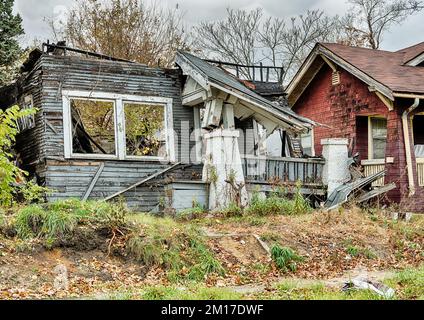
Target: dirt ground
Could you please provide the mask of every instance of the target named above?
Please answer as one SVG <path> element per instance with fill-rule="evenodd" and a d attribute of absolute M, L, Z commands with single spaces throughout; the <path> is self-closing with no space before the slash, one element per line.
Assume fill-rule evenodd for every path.
<path fill-rule="evenodd" d="M 329 285 L 339 285 L 351 277 L 365 273 L 377 279 L 385 277 L 392 271 L 421 265 L 424 261 L 424 220 L 422 216 L 409 223 L 403 222 L 393 223 L 383 217 L 371 218 L 360 212 L 353 211 L 346 213 L 320 213 L 297 217 L 278 216 L 263 218 L 206 219 L 198 223 L 205 232 L 210 248 L 226 270 L 226 276 L 211 276 L 204 280 L 207 286 L 228 287 L 238 290 L 263 290 L 282 279 L 290 278 L 303 281 L 324 280 Z M 97 248 L 58 248 L 50 251 L 38 246 L 11 239 L 0 238 L 0 299 L 55 298 L 78 298 L 102 296 L 106 293 L 125 288 L 140 288 L 147 285 L 168 284 L 165 272 L 160 268 L 147 268 L 126 257 L 107 255 L 107 239 L 104 239 L 105 245 Z M 280 272 L 270 260 L 269 253 L 253 235 L 257 235 L 270 247 L 277 243 L 281 246 L 290 247 L 303 257 L 304 261 L 298 264 L 296 271 L 288 274 Z"/>

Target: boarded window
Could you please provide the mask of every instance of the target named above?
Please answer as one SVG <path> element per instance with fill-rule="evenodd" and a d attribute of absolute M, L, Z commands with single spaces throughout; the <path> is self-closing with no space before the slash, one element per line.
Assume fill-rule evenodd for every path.
<path fill-rule="evenodd" d="M 386 151 L 387 133 L 387 120 L 383 118 L 370 118 L 371 128 L 372 151 L 373 159 L 384 159 Z"/>
<path fill-rule="evenodd" d="M 167 156 L 166 145 L 165 107 L 162 105 L 151 105 L 139 103 L 130 103 L 128 102 L 124 104 L 125 116 L 126 156 L 147 157 L 157 157 L 164 158 Z"/>
<path fill-rule="evenodd" d="M 116 155 L 115 130 L 115 110 L 113 101 L 82 99 L 71 99 L 72 133 L 72 152 L 75 154 L 89 154 L 112 155 Z"/>

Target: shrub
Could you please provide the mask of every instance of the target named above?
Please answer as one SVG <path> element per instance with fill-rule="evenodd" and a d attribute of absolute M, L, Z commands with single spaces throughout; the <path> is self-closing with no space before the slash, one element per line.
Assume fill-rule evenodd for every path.
<path fill-rule="evenodd" d="M 22 194 L 24 202 L 27 204 L 36 203 L 41 203 L 45 202 L 45 195 L 52 192 L 53 191 L 48 188 L 40 186 L 35 183 L 31 181 L 29 181 L 20 188 L 19 191 Z"/>
<path fill-rule="evenodd" d="M 15 190 L 15 185 L 18 180 L 22 180 L 22 176 L 27 173 L 18 168 L 11 159 L 12 158 L 11 149 L 13 143 L 15 142 L 16 136 L 19 132 L 17 121 L 21 118 L 32 114 L 37 111 L 34 109 L 20 110 L 19 106 L 14 106 L 4 111 L 0 109 L 0 205 L 11 205 L 13 201 L 13 194 Z"/>
<path fill-rule="evenodd" d="M 279 245 L 274 245 L 271 250 L 271 255 L 272 259 L 278 268 L 284 272 L 290 271 L 295 272 L 297 268 L 297 266 L 296 262 L 300 262 L 303 261 L 303 258 L 295 253 L 292 249 L 284 247 L 280 247 Z"/>

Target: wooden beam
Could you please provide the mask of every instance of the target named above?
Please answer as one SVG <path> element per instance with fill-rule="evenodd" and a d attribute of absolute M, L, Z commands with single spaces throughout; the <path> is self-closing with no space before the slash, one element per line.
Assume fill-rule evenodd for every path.
<path fill-rule="evenodd" d="M 96 184 L 104 169 L 105 165 L 105 163 L 101 163 L 89 186 L 85 194 L 82 199 L 84 201 L 86 201 L 89 197 Z"/>
<path fill-rule="evenodd" d="M 231 104 L 224 104 L 223 111 L 223 124 L 225 129 L 235 129 L 234 112 L 234 106 Z"/>
<path fill-rule="evenodd" d="M 141 181 L 134 184 L 129 187 L 110 196 L 104 199 L 104 201 L 108 201 L 130 190 L 146 183 L 165 173 L 170 171 L 181 164 L 182 163 L 178 162 L 170 167 L 152 175 L 146 178 Z"/>
<path fill-rule="evenodd" d="M 375 91 L 376 94 L 380 99 L 387 107 L 390 110 L 388 111 L 393 111 L 394 109 L 394 102 L 390 100 L 385 96 L 379 92 L 377 91 Z"/>
<path fill-rule="evenodd" d="M 337 72 L 337 68 L 335 64 L 325 56 L 322 54 L 320 54 L 321 58 L 329 65 L 333 72 Z"/>
<path fill-rule="evenodd" d="M 58 134 L 58 132 L 54 127 L 49 120 L 45 120 L 46 125 L 56 134 Z"/>
<path fill-rule="evenodd" d="M 223 104 L 223 100 L 221 99 L 212 99 L 214 100 L 207 101 L 205 105 L 206 105 L 206 108 L 202 125 L 203 128 L 216 127 L 220 126 L 219 125 L 221 120 Z"/>

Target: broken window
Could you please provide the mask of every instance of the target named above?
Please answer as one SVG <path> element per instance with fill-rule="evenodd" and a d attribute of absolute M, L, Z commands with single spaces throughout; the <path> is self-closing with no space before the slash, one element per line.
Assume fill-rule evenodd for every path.
<path fill-rule="evenodd" d="M 143 156 L 164 158 L 167 156 L 166 147 L 166 137 L 165 133 L 166 129 L 165 114 L 165 106 L 161 105 L 153 105 L 131 102 L 124 103 L 125 117 L 126 154 L 129 157 L 134 156 L 138 157 Z"/>
<path fill-rule="evenodd" d="M 72 126 L 72 152 L 75 154 L 89 154 L 112 155 L 116 155 L 115 132 L 115 110 L 113 101 L 85 99 L 70 99 Z"/>
<path fill-rule="evenodd" d="M 386 153 L 387 131 L 387 120 L 383 118 L 379 118 L 371 117 L 370 120 L 370 132 L 371 136 L 370 140 L 371 146 L 370 146 L 372 153 L 372 159 L 384 159 Z"/>
<path fill-rule="evenodd" d="M 97 157 L 124 160 L 128 159 L 135 160 L 147 156 L 153 160 L 164 160 L 175 161 L 174 138 L 172 112 L 172 99 L 161 97 L 150 97 L 99 92 L 69 91 L 63 90 L 64 112 L 64 153 L 66 158 L 90 158 Z"/>
<path fill-rule="evenodd" d="M 313 141 L 312 130 L 310 130 L 306 133 L 301 134 L 301 143 L 304 155 L 313 156 L 314 156 L 313 151 Z"/>
<path fill-rule="evenodd" d="M 35 118 L 34 114 L 33 114 L 18 119 L 18 123 L 19 129 L 21 132 L 28 129 L 31 129 L 35 127 Z M 23 110 L 33 109 L 33 99 L 32 95 L 29 95 L 24 97 L 21 108 Z"/>

